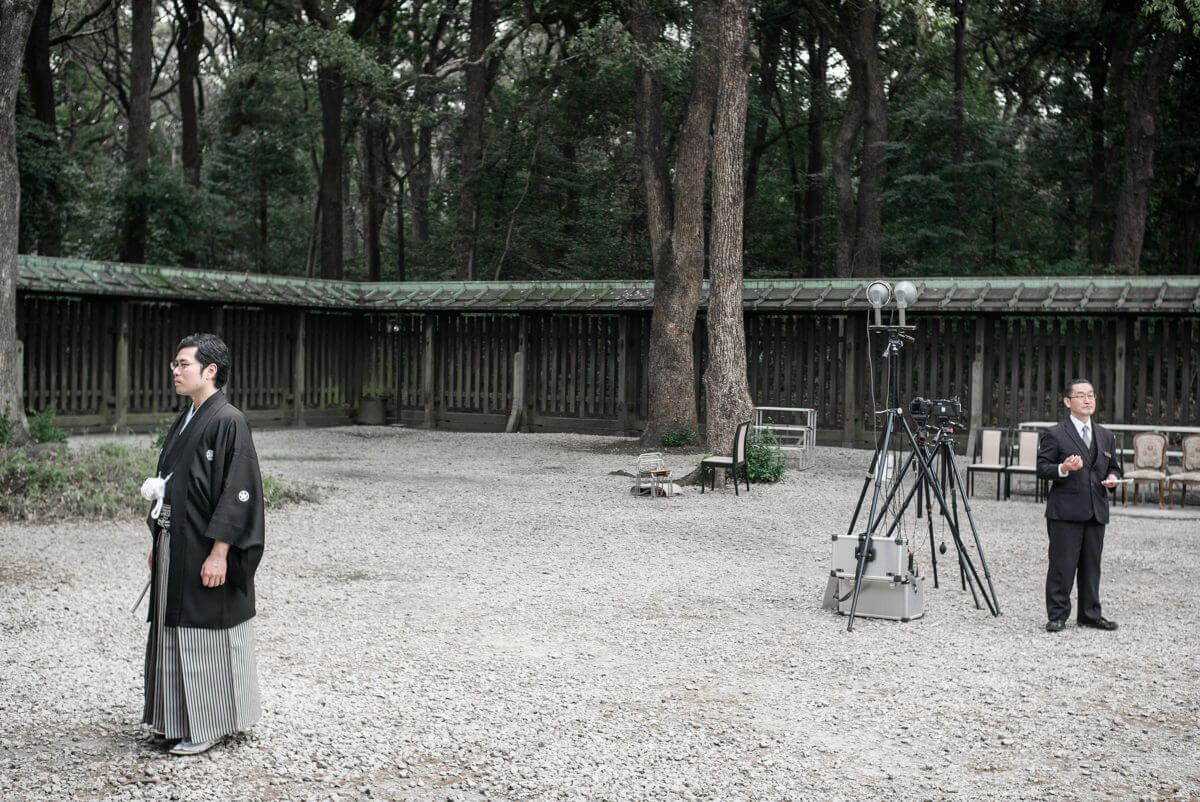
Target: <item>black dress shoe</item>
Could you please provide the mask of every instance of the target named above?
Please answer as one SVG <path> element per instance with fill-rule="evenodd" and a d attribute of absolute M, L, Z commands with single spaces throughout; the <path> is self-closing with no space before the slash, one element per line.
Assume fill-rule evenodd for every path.
<path fill-rule="evenodd" d="M 1116 622 L 1101 617 L 1097 619 L 1079 619 L 1077 625 L 1109 631 L 1115 630 L 1119 627 Z"/>
<path fill-rule="evenodd" d="M 1047 632 L 1058 632 L 1063 630 L 1066 624 L 1065 620 L 1049 620 L 1045 628 Z"/>

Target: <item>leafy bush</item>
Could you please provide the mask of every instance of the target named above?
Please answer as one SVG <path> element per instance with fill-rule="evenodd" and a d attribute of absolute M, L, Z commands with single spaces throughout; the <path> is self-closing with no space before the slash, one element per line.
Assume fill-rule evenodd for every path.
<path fill-rule="evenodd" d="M 780 449 L 776 436 L 768 430 L 753 430 L 747 440 L 747 470 L 751 483 L 772 483 L 781 480 L 786 466 L 786 458 Z"/>
<path fill-rule="evenodd" d="M 662 442 L 665 447 L 681 447 L 691 445 L 695 440 L 695 435 L 693 431 L 686 427 L 676 427 L 665 432 L 662 438 Z"/>
<path fill-rule="evenodd" d="M 155 474 L 158 452 L 149 449 L 131 448 L 117 444 L 104 444 L 74 451 L 31 454 L 23 450 L 15 450 L 0 459 L 0 518 L 46 521 L 74 518 L 108 519 L 144 516 L 150 505 L 140 497 L 140 488 L 145 478 Z M 264 502 L 268 509 L 293 503 L 320 500 L 316 486 L 284 482 L 264 475 Z"/>
<path fill-rule="evenodd" d="M 55 411 L 54 407 L 50 407 L 40 412 L 28 411 L 29 434 L 31 439 L 40 443 L 63 442 L 70 436 L 68 431 L 54 425 Z"/>
<path fill-rule="evenodd" d="M 14 438 L 13 433 L 14 422 L 5 415 L 0 414 L 0 448 L 4 448 L 12 444 Z"/>

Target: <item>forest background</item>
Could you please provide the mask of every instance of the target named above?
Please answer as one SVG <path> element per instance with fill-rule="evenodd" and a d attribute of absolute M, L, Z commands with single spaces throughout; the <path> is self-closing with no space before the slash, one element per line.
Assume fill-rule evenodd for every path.
<path fill-rule="evenodd" d="M 652 279 L 653 165 L 672 170 L 695 75 L 691 42 L 700 2 L 665 0 L 425 0 L 322 3 L 317 0 L 40 0 L 27 45 L 16 119 L 21 192 L 20 252 L 242 271 L 374 280 L 504 279 Z M 753 5 L 744 165 L 745 277 L 809 276 L 1195 273 L 1200 238 L 1200 86 L 1191 2 L 1108 0 L 944 0 L 933 3 L 763 0 Z"/>

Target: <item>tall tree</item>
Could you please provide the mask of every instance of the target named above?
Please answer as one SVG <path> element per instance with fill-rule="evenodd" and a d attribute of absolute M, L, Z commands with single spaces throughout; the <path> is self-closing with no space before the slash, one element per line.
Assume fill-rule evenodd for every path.
<path fill-rule="evenodd" d="M 153 46 L 153 0 L 131 0 L 131 47 L 129 65 L 128 127 L 126 139 L 126 179 L 120 255 L 123 262 L 140 263 L 145 262 L 149 211 L 145 189 L 148 180 L 150 159 L 150 135 Z"/>
<path fill-rule="evenodd" d="M 967 23 L 967 0 L 950 0 L 955 18 L 954 32 L 953 69 L 953 106 L 955 125 L 951 161 L 957 166 L 961 166 L 964 160 L 965 116 L 964 94 L 965 90 L 965 38 Z"/>
<path fill-rule="evenodd" d="M 691 84 L 685 113 L 679 129 L 673 185 L 668 170 L 662 118 L 661 76 L 649 54 L 660 38 L 661 26 L 648 3 L 631 4 L 627 24 L 642 53 L 635 73 L 637 126 L 636 139 L 645 193 L 655 288 L 648 355 L 649 413 L 641 442 L 650 445 L 661 444 L 663 435 L 673 427 L 698 431 L 693 333 L 703 281 L 705 261 L 705 193 L 711 150 L 712 121 L 716 102 L 718 21 L 716 8 L 710 0 L 694 0 L 693 9 Z"/>
<path fill-rule="evenodd" d="M 57 144 L 58 138 L 53 74 L 50 61 L 51 42 L 50 36 L 52 0 L 39 0 L 25 51 L 25 71 L 27 88 L 35 118 L 43 126 L 46 140 Z M 47 188 L 47 215 L 39 229 L 37 246 L 39 254 L 59 257 L 62 253 L 62 230 L 61 199 L 57 182 L 50 182 Z"/>
<path fill-rule="evenodd" d="M 820 25 L 813 25 L 809 27 L 807 72 L 809 81 L 809 108 L 808 147 L 804 186 L 803 211 L 804 228 L 801 258 L 808 276 L 813 277 L 824 274 L 825 246 L 824 174 L 825 120 L 827 97 L 827 74 L 829 50 L 826 34 Z"/>
<path fill-rule="evenodd" d="M 5 188 L 0 194 L 0 414 L 15 422 L 13 434 L 18 442 L 24 442 L 27 436 L 28 425 L 25 419 L 23 399 L 19 391 L 22 372 L 16 330 L 16 290 L 20 203 L 20 183 L 17 159 L 15 122 L 16 100 L 24 53 L 35 9 L 32 0 L 0 0 L 0 186 Z"/>
<path fill-rule="evenodd" d="M 321 108 L 322 152 L 319 185 L 320 252 L 321 278 L 340 279 L 344 276 L 344 162 L 342 120 L 345 99 L 346 83 L 342 68 L 336 59 L 327 59 L 318 64 L 318 91 Z M 354 0 L 354 18 L 346 32 L 353 41 L 361 40 L 382 11 L 384 0 Z M 339 24 L 335 16 L 323 8 L 320 0 L 302 0 L 305 12 L 311 21 L 327 31 L 334 31 Z"/>
<path fill-rule="evenodd" d="M 1120 269 L 1131 274 L 1138 274 L 1143 244 L 1152 182 L 1156 132 L 1156 118 L 1160 96 L 1182 47 L 1184 34 L 1172 31 L 1161 31 L 1140 71 L 1135 75 L 1131 69 L 1124 72 L 1130 85 L 1124 93 L 1125 135 L 1121 183 L 1115 206 L 1113 237 L 1109 262 Z"/>
<path fill-rule="evenodd" d="M 748 386 L 743 306 L 743 224 L 744 188 L 743 167 L 749 72 L 754 59 L 748 41 L 749 0 L 723 0 L 720 7 L 719 74 L 713 138 L 712 177 L 711 263 L 708 314 L 708 361 L 704 376 L 706 407 L 706 440 L 709 451 L 730 453 L 737 424 L 750 418 L 753 408 Z"/>
<path fill-rule="evenodd" d="M 199 82 L 199 69 L 200 55 L 204 42 L 204 25 L 199 0 L 177 0 L 176 10 L 179 28 L 177 43 L 179 70 L 178 78 L 181 130 L 181 144 L 180 157 L 186 179 L 193 189 L 200 189 L 202 158 L 199 131 L 199 113 L 196 90 Z M 180 262 L 187 267 L 195 267 L 197 260 L 195 251 L 189 246 L 180 251 Z"/>
<path fill-rule="evenodd" d="M 473 281 L 477 276 L 477 237 L 480 210 L 478 180 L 483 151 L 483 129 L 486 101 L 495 67 L 495 58 L 489 60 L 486 55 L 494 37 L 494 15 L 491 0 L 471 0 L 469 16 L 469 41 L 468 58 L 465 73 L 465 88 L 460 146 L 460 169 L 461 189 L 458 197 L 456 258 L 456 279 Z"/>
<path fill-rule="evenodd" d="M 887 106 L 879 54 L 879 34 L 881 7 L 879 0 L 850 0 L 832 4 L 827 0 L 807 0 L 807 7 L 822 22 L 834 45 L 841 53 L 849 68 L 850 84 L 842 125 L 835 137 L 831 163 L 838 204 L 836 270 L 840 277 L 879 275 L 881 271 L 882 233 L 882 185 L 886 174 Z M 861 133 L 861 145 L 857 191 L 853 174 L 853 156 Z"/>

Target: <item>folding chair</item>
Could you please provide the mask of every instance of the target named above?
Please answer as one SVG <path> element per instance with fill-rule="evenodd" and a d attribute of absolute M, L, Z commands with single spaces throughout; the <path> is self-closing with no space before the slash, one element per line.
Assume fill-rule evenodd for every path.
<path fill-rule="evenodd" d="M 732 456 L 710 456 L 701 460 L 701 493 L 704 493 L 704 471 L 708 470 L 712 476 L 710 489 L 715 489 L 715 468 L 724 468 L 728 477 L 732 476 L 736 495 L 738 495 L 738 472 L 742 469 L 748 492 L 750 487 L 747 464 L 747 439 L 750 421 L 738 424 L 735 434 L 734 443 L 734 452 Z"/>
<path fill-rule="evenodd" d="M 996 474 L 997 480 L 997 500 L 1001 499 L 1002 478 L 1007 471 L 1008 465 L 1008 456 L 1004 449 L 1007 430 L 1000 428 L 980 428 L 979 451 L 972 464 L 967 466 L 968 476 L 968 495 L 972 497 L 974 490 L 974 477 L 977 472 L 992 473 Z"/>

